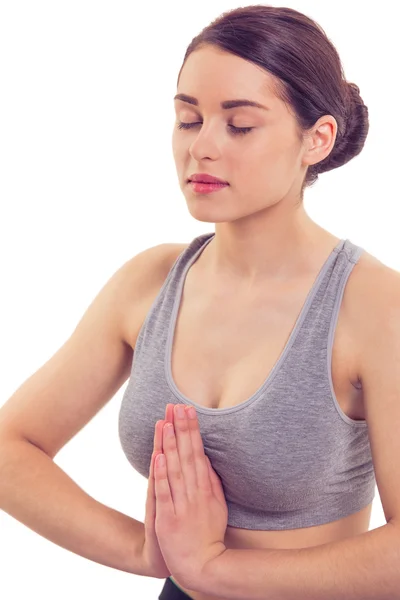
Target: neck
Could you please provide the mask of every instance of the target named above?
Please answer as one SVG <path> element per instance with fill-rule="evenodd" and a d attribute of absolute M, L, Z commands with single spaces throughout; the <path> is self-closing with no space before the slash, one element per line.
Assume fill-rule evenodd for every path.
<path fill-rule="evenodd" d="M 208 270 L 209 277 L 248 287 L 267 280 L 282 283 L 315 270 L 334 248 L 340 240 L 314 222 L 306 213 L 302 206 L 289 215 L 277 210 L 274 206 L 269 208 L 265 217 L 260 217 L 260 213 L 234 222 L 215 223 L 215 237 L 206 248 L 208 255 L 203 264 Z"/>

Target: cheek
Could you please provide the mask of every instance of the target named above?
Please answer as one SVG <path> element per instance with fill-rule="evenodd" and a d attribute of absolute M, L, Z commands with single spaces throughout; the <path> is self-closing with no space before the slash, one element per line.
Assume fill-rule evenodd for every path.
<path fill-rule="evenodd" d="M 187 149 L 183 143 L 179 140 L 178 136 L 174 133 L 172 137 L 172 150 L 173 156 L 175 163 L 179 164 L 182 163 L 187 153 Z"/>
<path fill-rule="evenodd" d="M 175 156 L 177 152 L 177 140 L 175 128 L 174 129 L 172 135 L 171 141 L 172 143 L 172 147 L 173 155 Z"/>
<path fill-rule="evenodd" d="M 245 153 L 244 158 L 246 165 L 245 171 L 249 176 L 256 177 L 261 172 L 265 173 L 267 177 L 278 177 L 290 170 L 297 164 L 298 150 L 298 142 L 290 135 L 281 132 L 277 135 L 270 133 L 261 140 Z"/>

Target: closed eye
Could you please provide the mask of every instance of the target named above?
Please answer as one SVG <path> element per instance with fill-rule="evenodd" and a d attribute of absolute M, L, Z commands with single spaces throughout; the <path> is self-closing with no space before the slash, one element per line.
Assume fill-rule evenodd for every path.
<path fill-rule="evenodd" d="M 231 132 L 235 135 L 245 134 L 251 131 L 255 127 L 236 127 L 230 124 L 227 126 L 231 128 Z M 179 122 L 178 127 L 178 129 L 190 129 L 197 125 L 202 124 L 200 123 L 189 123 Z"/>

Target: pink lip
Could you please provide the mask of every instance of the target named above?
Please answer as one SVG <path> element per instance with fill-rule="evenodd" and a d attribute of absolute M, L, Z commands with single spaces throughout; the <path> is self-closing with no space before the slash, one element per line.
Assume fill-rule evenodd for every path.
<path fill-rule="evenodd" d="M 205 173 L 194 173 L 189 177 L 188 181 L 191 182 L 193 181 L 199 183 L 213 183 L 224 184 L 229 185 L 227 181 L 218 178 Z"/>
<path fill-rule="evenodd" d="M 229 186 L 227 185 L 229 184 L 217 183 L 206 183 L 191 181 L 193 182 L 189 182 L 192 187 L 193 191 L 196 193 L 203 194 L 207 194 L 221 190 Z"/>

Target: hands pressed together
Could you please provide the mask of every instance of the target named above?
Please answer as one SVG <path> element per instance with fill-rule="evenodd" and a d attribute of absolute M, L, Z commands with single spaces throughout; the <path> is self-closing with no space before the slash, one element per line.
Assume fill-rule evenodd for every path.
<path fill-rule="evenodd" d="M 166 408 L 165 419 L 157 421 L 155 426 L 154 445 L 150 468 L 148 490 L 146 504 L 145 539 L 142 551 L 142 557 L 150 576 L 162 578 L 172 575 L 186 587 L 194 589 L 201 579 L 205 565 L 226 551 L 224 540 L 227 526 L 228 512 L 222 485 L 208 458 L 205 454 L 195 409 L 182 404 L 176 405 L 168 404 Z M 182 408 L 182 416 L 178 415 L 178 408 Z M 191 410 L 195 416 L 190 417 Z"/>

